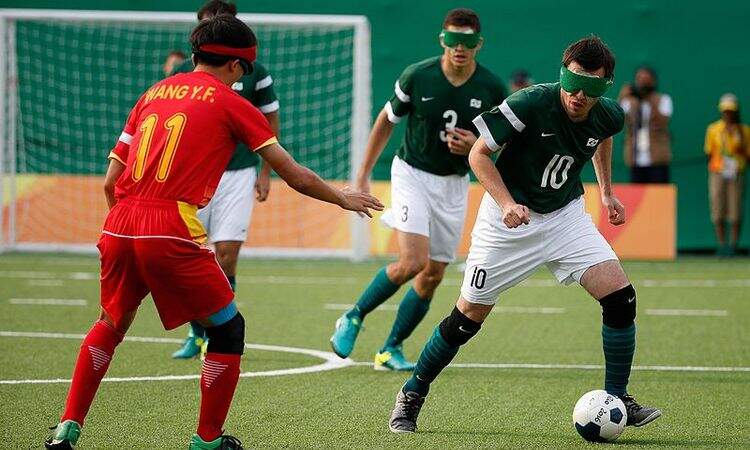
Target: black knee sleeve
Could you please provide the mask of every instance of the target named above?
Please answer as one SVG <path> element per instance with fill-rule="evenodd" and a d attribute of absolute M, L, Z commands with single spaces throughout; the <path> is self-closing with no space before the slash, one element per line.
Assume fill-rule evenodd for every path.
<path fill-rule="evenodd" d="M 603 324 L 613 328 L 627 328 L 633 323 L 636 316 L 636 291 L 631 284 L 606 296 L 599 300 L 602 310 Z"/>
<path fill-rule="evenodd" d="M 453 346 L 461 346 L 470 340 L 473 336 L 477 334 L 481 327 L 481 322 L 476 322 L 468 318 L 455 307 L 450 315 L 443 320 L 439 326 L 440 334 L 446 342 Z"/>
<path fill-rule="evenodd" d="M 222 325 L 206 328 L 206 334 L 208 338 L 208 352 L 212 353 L 231 354 L 235 354 L 242 355 L 244 350 L 245 322 L 243 316 L 238 312 L 232 319 Z"/>

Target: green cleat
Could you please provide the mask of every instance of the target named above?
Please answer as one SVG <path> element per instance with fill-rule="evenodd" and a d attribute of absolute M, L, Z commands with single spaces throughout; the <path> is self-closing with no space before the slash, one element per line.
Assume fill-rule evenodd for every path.
<path fill-rule="evenodd" d="M 81 426 L 76 422 L 71 420 L 67 420 L 60 423 L 54 427 L 50 428 L 51 432 L 49 437 L 45 442 L 45 448 L 52 450 L 73 450 L 75 447 L 81 434 Z"/>
<path fill-rule="evenodd" d="M 375 358 L 374 367 L 375 370 L 384 371 L 390 370 L 391 371 L 413 371 L 416 364 L 407 360 L 403 354 L 402 344 L 396 347 L 386 347 L 376 354 Z"/>
<path fill-rule="evenodd" d="M 181 348 L 172 354 L 172 358 L 179 359 L 190 359 L 198 357 L 201 353 L 201 348 L 204 343 L 207 340 L 201 337 L 196 337 L 191 333 L 185 340 Z"/>
<path fill-rule="evenodd" d="M 330 340 L 333 351 L 341 358 L 347 358 L 353 350 L 356 339 L 359 332 L 362 327 L 362 321 L 357 317 L 350 318 L 344 313 L 336 322 L 335 331 Z"/>
<path fill-rule="evenodd" d="M 212 441 L 208 442 L 204 441 L 198 434 L 194 434 L 191 439 L 188 450 L 243 450 L 242 443 L 235 437 L 228 435 L 223 435 Z"/>

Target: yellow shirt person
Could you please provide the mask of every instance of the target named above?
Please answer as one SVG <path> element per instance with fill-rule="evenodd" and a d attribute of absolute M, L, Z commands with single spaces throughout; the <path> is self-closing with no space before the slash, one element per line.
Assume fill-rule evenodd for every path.
<path fill-rule="evenodd" d="M 711 208 L 711 219 L 714 224 L 719 248 L 718 253 L 722 256 L 734 255 L 740 230 L 744 184 L 744 174 L 750 155 L 750 126 L 740 123 L 739 104 L 736 95 L 726 94 L 720 98 L 719 107 L 722 118 L 708 126 L 705 139 L 705 152 L 708 157 L 709 189 Z M 725 228 L 726 221 L 731 227 L 730 245 L 726 245 Z"/>

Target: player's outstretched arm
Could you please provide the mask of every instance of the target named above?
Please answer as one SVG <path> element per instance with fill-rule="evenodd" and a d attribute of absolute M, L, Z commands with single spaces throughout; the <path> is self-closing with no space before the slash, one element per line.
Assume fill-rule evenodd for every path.
<path fill-rule="evenodd" d="M 115 186 L 117 181 L 126 168 L 124 164 L 116 159 L 110 157 L 110 162 L 105 176 L 104 187 L 105 196 L 107 201 L 108 207 L 110 209 L 116 204 L 115 192 Z"/>
<path fill-rule="evenodd" d="M 270 192 L 270 186 L 271 170 L 269 164 L 261 163 L 261 169 L 255 184 L 256 198 L 257 201 L 262 202 L 266 201 Z M 278 138 L 280 125 L 279 120 L 279 115 L 278 111 L 279 110 L 267 113 L 263 113 L 268 121 L 271 128 L 277 138 Z"/>
<path fill-rule="evenodd" d="M 495 166 L 491 156 L 493 152 L 487 145 L 484 138 L 480 137 L 475 142 L 469 154 L 469 163 L 477 178 L 483 186 L 490 194 L 503 211 L 503 222 L 510 228 L 514 228 L 524 224 L 528 224 L 530 220 L 530 214 L 529 210 L 526 206 L 517 204 L 511 195 L 503 181 L 501 176 Z"/>
<path fill-rule="evenodd" d="M 362 192 L 370 193 L 370 177 L 374 166 L 386 145 L 392 134 L 395 124 L 388 120 L 387 114 L 385 110 L 381 110 L 375 121 L 369 137 L 362 163 L 357 174 L 356 189 Z"/>
<path fill-rule="evenodd" d="M 610 137 L 600 143 L 594 155 L 592 160 L 599 185 L 602 203 L 608 210 L 609 221 L 614 225 L 620 225 L 626 222 L 625 209 L 621 202 L 613 195 L 611 179 L 611 160 L 613 144 L 613 139 Z"/>
<path fill-rule="evenodd" d="M 383 211 L 384 206 L 378 199 L 367 193 L 357 192 L 346 189 L 337 189 L 325 182 L 313 171 L 297 163 L 288 153 L 285 149 L 275 142 L 258 150 L 259 154 L 264 160 L 290 187 L 305 195 L 330 203 L 338 205 L 344 209 L 357 212 L 372 217 L 371 210 Z"/>

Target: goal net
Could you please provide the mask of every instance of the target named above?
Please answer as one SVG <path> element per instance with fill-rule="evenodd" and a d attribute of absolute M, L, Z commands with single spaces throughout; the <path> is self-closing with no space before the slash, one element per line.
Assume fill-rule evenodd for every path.
<path fill-rule="evenodd" d="M 108 153 L 118 138 L 128 113 L 140 94 L 164 76 L 162 67 L 168 54 L 175 49 L 190 55 L 188 36 L 196 21 L 194 13 L 169 13 L 24 10 L 0 10 L 0 193 L 2 197 L 0 245 L 5 249 L 52 251 L 93 251 L 106 213 L 102 184 Z M 301 164 L 308 166 L 324 178 L 342 185 L 350 182 L 365 144 L 370 120 L 370 26 L 363 16 L 271 15 L 240 14 L 240 18 L 253 28 L 259 40 L 258 60 L 269 70 L 280 105 L 280 141 Z M 368 253 L 367 225 L 356 216 L 292 192 L 281 180 L 273 179 L 269 201 L 256 204 L 244 253 L 283 256 L 335 256 L 361 258 Z"/>

